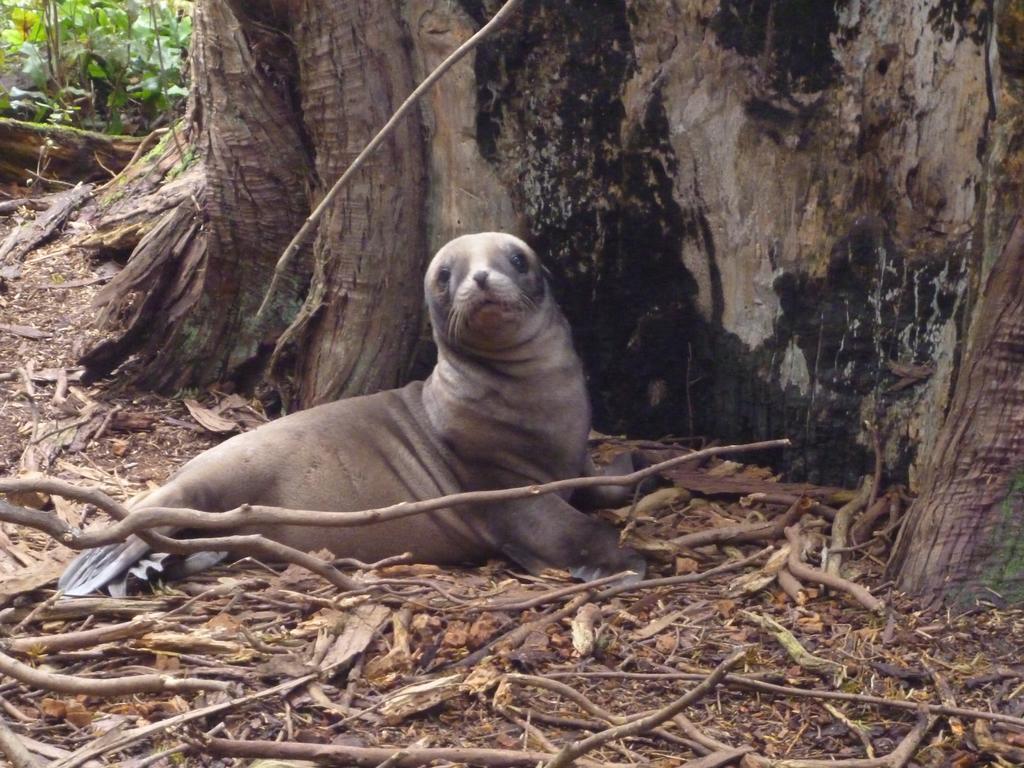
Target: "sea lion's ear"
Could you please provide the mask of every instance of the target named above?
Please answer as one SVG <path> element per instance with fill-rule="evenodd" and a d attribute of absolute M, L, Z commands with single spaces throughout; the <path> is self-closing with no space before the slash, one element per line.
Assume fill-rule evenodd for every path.
<path fill-rule="evenodd" d="M 541 264 L 540 266 L 540 270 L 546 282 L 550 285 L 553 281 L 553 275 L 549 269 L 545 265 Z"/>

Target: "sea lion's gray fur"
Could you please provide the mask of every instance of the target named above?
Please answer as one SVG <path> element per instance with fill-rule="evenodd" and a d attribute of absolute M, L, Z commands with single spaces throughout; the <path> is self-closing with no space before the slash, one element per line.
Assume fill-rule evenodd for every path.
<path fill-rule="evenodd" d="M 438 362 L 429 379 L 395 390 L 337 401 L 293 414 L 226 441 L 191 460 L 163 486 L 142 498 L 133 507 L 186 507 L 221 512 L 246 503 L 306 509 L 350 511 L 466 491 L 534 484 L 581 475 L 589 465 L 586 444 L 591 416 L 581 365 L 572 347 L 570 329 L 550 294 L 541 264 L 527 244 L 509 234 L 487 233 L 458 237 L 436 253 L 425 275 L 424 288 L 438 349 Z M 545 567 L 562 567 L 587 580 L 626 569 L 643 571 L 643 560 L 633 550 L 619 549 L 616 529 L 582 513 L 555 494 L 522 500 L 442 511 L 364 526 L 328 528 L 290 526 L 244 529 L 237 533 L 258 533 L 304 551 L 328 548 L 337 556 L 372 561 L 410 550 L 417 561 L 448 564 L 477 561 L 500 552 L 533 572 Z M 82 553 L 58 582 L 65 594 L 84 594 L 124 579 L 130 568 L 140 574 L 157 565 L 152 559 L 137 567 L 148 547 L 133 536 L 128 542 Z"/>

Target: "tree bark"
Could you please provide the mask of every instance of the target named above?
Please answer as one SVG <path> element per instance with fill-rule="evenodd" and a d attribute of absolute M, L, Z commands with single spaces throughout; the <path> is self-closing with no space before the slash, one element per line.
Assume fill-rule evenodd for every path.
<path fill-rule="evenodd" d="M 4 118 L 0 118 L 0 181 L 17 183 L 23 185 L 34 180 L 33 173 L 47 179 L 83 181 L 104 181 L 127 165 L 142 139 L 122 136 L 116 137 L 94 132 Z"/>
<path fill-rule="evenodd" d="M 179 160 L 192 178 L 184 194 L 174 195 L 162 209 L 158 223 L 139 241 L 126 268 L 99 295 L 108 321 L 129 313 L 122 332 L 90 351 L 83 359 L 92 378 L 107 373 L 131 352 L 140 352 L 144 362 L 139 382 L 168 392 L 198 383 L 251 377 L 262 346 L 271 342 L 292 317 L 309 276 L 308 259 L 296 261 L 266 322 L 258 328 L 251 321 L 277 257 L 307 213 L 310 154 L 295 118 L 295 105 L 287 85 L 294 62 L 283 34 L 248 17 L 236 18 L 225 3 L 208 2 L 195 4 L 191 66 L 194 73 L 185 133 L 174 137 L 177 143 L 194 146 L 198 161 Z M 155 196 L 181 185 L 171 169 L 164 169 L 168 182 Z M 168 151 L 184 154 L 178 146 L 168 143 Z"/>
<path fill-rule="evenodd" d="M 414 84 L 408 37 L 396 5 L 389 3 L 217 3 L 210 0 L 195 5 L 192 57 L 193 80 L 185 137 L 198 155 L 188 193 L 157 205 L 163 216 L 155 231 L 132 210 L 131 225 L 86 244 L 101 248 L 124 244 L 120 233 L 142 235 L 125 270 L 103 291 L 104 320 L 121 320 L 121 331 L 85 355 L 91 379 L 107 373 L 132 352 L 142 353 L 141 384 L 166 391 L 213 382 L 235 382 L 248 387 L 264 379 L 269 354 L 285 331 L 274 373 L 287 405 L 307 406 L 334 397 L 397 386 L 405 372 L 422 325 L 418 282 L 428 254 L 424 208 L 426 164 L 421 127 L 416 120 L 407 121 L 325 215 L 315 240 L 294 260 L 266 318 L 259 326 L 252 321 L 279 256 L 308 213 Z"/>
<path fill-rule="evenodd" d="M 314 258 L 324 265 L 324 290 L 318 313 L 303 334 L 294 367 L 299 403 L 304 407 L 337 398 L 393 388 L 400 384 L 422 325 L 421 276 L 429 257 L 425 223 L 426 163 L 421 123 L 417 118 L 404 121 L 332 205 L 322 220 L 313 246 Z M 294 35 L 299 58 L 303 123 L 315 150 L 315 197 L 318 201 L 415 86 L 408 38 L 397 3 L 371 1 L 332 3 L 309 0 L 302 5 Z"/>
<path fill-rule="evenodd" d="M 1018 219 L 1009 241 L 987 277 L 951 407 L 925 474 L 922 492 L 909 511 L 889 565 L 901 588 L 911 593 L 960 602 L 1001 598 L 1013 603 L 1024 601 L 1024 380 L 1024 234 L 1024 219 Z"/>

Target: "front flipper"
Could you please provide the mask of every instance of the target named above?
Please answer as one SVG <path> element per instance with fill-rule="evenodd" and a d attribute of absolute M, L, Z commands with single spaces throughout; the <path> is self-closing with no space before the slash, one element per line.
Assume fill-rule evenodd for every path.
<path fill-rule="evenodd" d="M 656 478 L 647 478 L 639 483 L 639 490 L 636 485 L 626 486 L 596 486 L 578 489 L 571 496 L 572 503 L 586 509 L 605 509 L 629 505 L 638 491 L 641 496 L 654 490 L 657 485 Z M 607 477 L 627 475 L 651 465 L 639 453 L 627 451 L 616 455 L 608 464 L 598 466 L 591 458 L 587 458 L 583 475 L 589 477 Z"/>
<path fill-rule="evenodd" d="M 568 569 L 576 579 L 589 581 L 629 570 L 638 574 L 631 581 L 642 580 L 647 566 L 642 556 L 632 549 L 620 547 L 617 529 L 605 522 L 580 512 L 558 496 L 552 494 L 535 498 L 518 500 L 483 511 L 484 533 L 493 546 L 532 573 L 537 573 L 546 568 Z"/>

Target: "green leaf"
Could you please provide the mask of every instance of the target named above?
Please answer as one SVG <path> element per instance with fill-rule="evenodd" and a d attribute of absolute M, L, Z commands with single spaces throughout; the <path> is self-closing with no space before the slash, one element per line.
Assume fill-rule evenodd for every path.
<path fill-rule="evenodd" d="M 87 71 L 90 76 L 96 79 L 108 79 L 108 74 L 106 70 L 95 58 L 89 60 Z"/>

